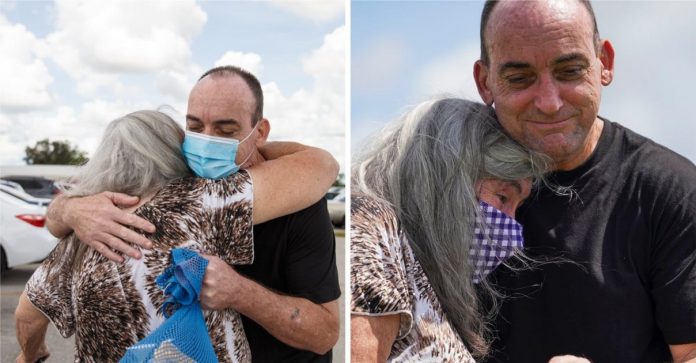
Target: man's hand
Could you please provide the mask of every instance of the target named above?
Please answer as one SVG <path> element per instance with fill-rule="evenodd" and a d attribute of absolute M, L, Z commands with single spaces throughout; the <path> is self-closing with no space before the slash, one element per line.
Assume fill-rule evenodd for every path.
<path fill-rule="evenodd" d="M 231 308 L 251 319 L 260 325 L 274 337 L 286 344 L 299 349 L 312 351 L 318 354 L 324 354 L 335 345 L 339 334 L 339 323 L 338 304 L 337 300 L 321 304 L 316 304 L 304 298 L 282 295 L 274 292 L 239 274 L 230 266 L 218 257 L 203 254 L 201 255 L 209 261 L 200 295 L 202 308 L 218 310 Z"/>
<path fill-rule="evenodd" d="M 212 255 L 201 254 L 208 262 L 200 294 L 201 306 L 205 309 L 218 310 L 222 310 L 233 307 L 233 301 L 236 294 L 234 292 L 239 283 L 240 279 L 244 279 L 233 268 L 220 258 Z"/>
<path fill-rule="evenodd" d="M 155 231 L 154 225 L 143 219 L 121 209 L 138 205 L 139 198 L 120 193 L 103 192 L 92 196 L 56 199 L 49 207 L 48 216 L 48 229 L 59 238 L 72 230 L 81 241 L 111 260 L 117 262 L 123 262 L 123 258 L 119 252 L 137 259 L 141 257 L 140 251 L 130 245 L 130 243 L 149 249 L 153 243 L 143 236 L 127 227 L 131 226 L 151 233 Z"/>

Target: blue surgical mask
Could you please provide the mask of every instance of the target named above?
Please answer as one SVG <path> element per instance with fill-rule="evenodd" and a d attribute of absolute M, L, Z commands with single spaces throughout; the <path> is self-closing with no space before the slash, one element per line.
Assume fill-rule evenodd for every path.
<path fill-rule="evenodd" d="M 182 145 L 182 150 L 188 165 L 198 177 L 210 179 L 218 179 L 226 177 L 238 171 L 240 167 L 248 160 L 252 153 L 251 151 L 244 161 L 237 165 L 235 161 L 239 144 L 249 138 L 258 125 L 258 123 L 244 139 L 239 140 L 206 135 L 189 131 L 186 131 L 184 141 Z"/>
<path fill-rule="evenodd" d="M 470 248 L 470 258 L 475 270 L 474 269 L 473 283 L 479 283 L 483 278 L 517 251 L 523 249 L 523 242 L 522 227 L 518 222 L 501 211 L 486 203 L 481 201 L 479 204 L 480 208 L 480 218 L 477 218 L 477 225 L 474 232 L 474 239 Z"/>

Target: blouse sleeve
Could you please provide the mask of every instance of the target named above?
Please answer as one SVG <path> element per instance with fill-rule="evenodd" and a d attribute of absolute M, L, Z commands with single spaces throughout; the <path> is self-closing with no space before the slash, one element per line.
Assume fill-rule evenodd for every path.
<path fill-rule="evenodd" d="M 253 221 L 252 217 L 253 205 L 253 185 L 249 175 L 244 169 L 226 178 L 217 180 L 205 180 L 206 185 L 201 195 L 202 209 L 199 222 L 207 237 L 206 250 L 210 253 L 218 256 L 229 264 L 252 264 L 254 257 L 253 246 Z"/>
<path fill-rule="evenodd" d="M 351 308 L 352 314 L 371 316 L 400 315 L 400 326 L 397 340 L 405 337 L 411 329 L 413 317 L 412 313 L 413 305 L 409 290 L 404 258 L 396 217 L 391 209 L 365 197 L 353 196 L 351 202 Z"/>
<path fill-rule="evenodd" d="M 58 245 L 40 265 L 27 282 L 25 289 L 29 301 L 51 321 L 63 337 L 67 338 L 73 335 L 75 331 L 74 307 L 71 293 L 73 280 L 72 259 L 67 257 L 72 255 L 71 247 L 79 245 L 79 241 L 72 234 L 60 241 Z"/>

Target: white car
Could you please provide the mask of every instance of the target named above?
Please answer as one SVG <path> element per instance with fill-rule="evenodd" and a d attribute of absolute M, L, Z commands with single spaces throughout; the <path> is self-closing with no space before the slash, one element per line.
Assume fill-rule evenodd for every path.
<path fill-rule="evenodd" d="M 327 205 L 331 220 L 334 225 L 338 227 L 343 227 L 345 224 L 345 189 L 341 189 L 333 198 L 327 200 Z"/>
<path fill-rule="evenodd" d="M 51 235 L 45 227 L 47 206 L 51 199 L 33 197 L 26 193 L 11 182 L 1 181 L 0 188 L 0 270 L 24 264 L 43 260 L 53 249 L 57 243 L 57 239 Z"/>

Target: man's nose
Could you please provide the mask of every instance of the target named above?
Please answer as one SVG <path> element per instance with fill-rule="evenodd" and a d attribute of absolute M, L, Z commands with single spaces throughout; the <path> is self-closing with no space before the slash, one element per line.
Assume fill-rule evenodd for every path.
<path fill-rule="evenodd" d="M 538 110 L 547 115 L 553 114 L 559 111 L 563 104 L 560 94 L 559 86 L 552 77 L 542 77 L 536 87 L 535 105 Z"/>
<path fill-rule="evenodd" d="M 209 136 L 216 136 L 215 133 L 215 131 L 213 127 L 211 127 L 205 126 L 201 132 L 201 134 L 203 134 Z"/>

